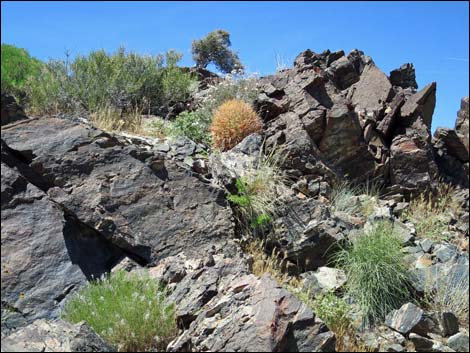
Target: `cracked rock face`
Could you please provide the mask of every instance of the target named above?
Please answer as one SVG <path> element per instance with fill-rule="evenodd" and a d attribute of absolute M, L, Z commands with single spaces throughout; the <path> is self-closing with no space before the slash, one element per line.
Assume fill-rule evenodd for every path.
<path fill-rule="evenodd" d="M 231 211 L 227 205 L 222 191 L 202 181 L 172 160 L 166 160 L 160 152 L 146 151 L 125 143 L 103 132 L 82 124 L 51 118 L 29 120 L 7 126 L 2 132 L 2 331 L 21 326 L 39 318 L 53 318 L 57 316 L 60 304 L 67 295 L 90 279 L 110 270 L 126 254 L 141 264 L 151 263 L 172 255 L 183 253 L 190 256 L 211 251 L 229 253 L 236 251 L 233 242 L 233 223 Z"/>
<path fill-rule="evenodd" d="M 283 288 L 267 274 L 260 278 L 247 272 L 244 266 L 236 263 L 226 262 L 213 267 L 201 269 L 178 284 L 172 297 L 176 302 L 179 309 L 178 317 L 188 319 L 188 310 L 193 312 L 188 329 L 168 346 L 168 351 L 207 351 L 232 352 L 236 351 L 267 352 L 289 351 L 304 352 L 333 351 L 335 340 L 334 336 L 306 305 L 299 301 L 294 295 Z M 191 295 L 197 294 L 198 300 L 188 300 L 181 294 L 188 292 L 188 288 L 195 289 L 190 291 Z M 195 306 L 188 307 L 189 302 L 198 304 Z"/>
<path fill-rule="evenodd" d="M 89 327 L 84 322 L 73 325 L 61 320 L 53 321 L 37 320 L 29 325 L 2 339 L 1 348 L 2 352 L 41 352 L 45 351 L 50 352 L 111 352 L 116 351 L 114 347 L 110 346 Z"/>

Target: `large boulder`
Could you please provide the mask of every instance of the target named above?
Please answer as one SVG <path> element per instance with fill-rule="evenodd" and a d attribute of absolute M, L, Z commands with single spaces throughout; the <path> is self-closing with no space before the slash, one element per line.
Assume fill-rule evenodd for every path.
<path fill-rule="evenodd" d="M 1 238 L 2 244 L 1 249 L 2 277 L 1 283 L 2 297 L 2 334 L 40 318 L 57 318 L 61 303 L 68 294 L 82 285 L 89 279 L 98 277 L 109 270 L 124 254 L 123 250 L 109 242 L 92 229 L 83 224 L 57 204 L 41 189 L 47 185 L 42 178 L 18 158 L 2 141 L 1 190 L 1 219 L 2 227 Z"/>
<path fill-rule="evenodd" d="M 37 320 L 29 325 L 18 330 L 6 337 L 2 338 L 1 347 L 1 352 L 94 352 L 113 352 L 117 350 L 107 343 L 101 338 L 88 326 L 83 322 L 73 325 L 67 322 L 60 320 L 55 321 Z"/>
<path fill-rule="evenodd" d="M 401 108 L 401 123 L 404 125 L 409 125 L 413 123 L 418 116 L 420 117 L 429 129 L 431 128 L 432 118 L 435 106 L 436 100 L 436 82 L 432 82 L 426 86 L 418 92 L 410 96 L 405 103 Z"/>
<path fill-rule="evenodd" d="M 466 148 L 468 155 L 469 149 L 469 97 L 462 98 L 460 108 L 455 125 L 455 129 L 459 135 L 462 141 Z"/>
<path fill-rule="evenodd" d="M 49 197 L 85 224 L 113 243 L 124 249 L 144 263 L 149 263 L 184 251 L 187 255 L 196 254 L 214 248 L 228 252 L 234 249 L 231 242 L 233 235 L 233 223 L 231 211 L 226 202 L 223 191 L 202 181 L 190 171 L 171 159 L 166 159 L 165 153 L 124 143 L 115 137 L 85 125 L 52 118 L 34 120 L 2 130 L 2 137 L 8 145 L 29 160 L 31 168 L 51 185 L 48 191 Z"/>
<path fill-rule="evenodd" d="M 223 352 L 236 351 L 256 351 L 263 352 L 286 351 L 314 352 L 321 351 L 334 351 L 335 336 L 315 315 L 310 309 L 292 294 L 282 287 L 268 275 L 258 277 L 252 274 L 238 274 L 219 288 L 215 295 L 202 306 L 188 329 L 179 337 L 169 345 L 168 351 L 219 351 Z M 217 288 L 215 278 L 211 280 L 212 287 Z M 188 284 L 182 283 L 183 287 Z"/>

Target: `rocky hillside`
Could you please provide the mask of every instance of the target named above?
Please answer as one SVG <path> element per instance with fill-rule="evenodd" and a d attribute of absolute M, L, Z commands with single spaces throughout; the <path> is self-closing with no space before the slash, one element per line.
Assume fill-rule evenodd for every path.
<path fill-rule="evenodd" d="M 208 151 L 201 145 L 183 137 L 175 139 L 154 138 L 101 131 L 82 119 L 51 117 L 28 118 L 11 98 L 2 96 L 1 166 L 2 351 L 112 351 L 118 349 L 84 323 L 72 324 L 60 318 L 67 302 L 91 280 L 121 269 L 135 275 L 146 272 L 152 280 L 166 284 L 169 291 L 167 302 L 174 303 L 178 331 L 166 347 L 167 351 L 331 351 L 355 348 L 382 351 L 468 351 L 469 97 L 463 98 L 454 129 L 439 127 L 431 137 L 431 125 L 436 93 L 436 82 L 418 90 L 413 64 L 403 65 L 386 76 L 363 51 L 315 53 L 307 49 L 296 58 L 293 67 L 258 80 L 260 92 L 253 105 L 264 123 L 261 133 L 249 135 L 233 149 L 223 152 Z M 409 295 L 383 317 L 369 325 L 355 323 L 361 304 L 348 290 L 354 279 L 348 269 L 330 261 L 330 254 L 359 237 L 378 222 L 389 222 L 400 238 L 400 249 L 410 280 Z M 240 210 L 226 195 L 236 192 L 239 176 L 262 156 L 280 152 L 280 169 L 286 180 L 275 219 L 261 231 L 249 232 L 240 221 Z M 343 333 L 321 310 L 318 298 L 329 293 L 351 306 L 348 331 Z M 417 212 L 421 195 L 436 194 L 446 186 L 445 206 L 433 202 L 425 215 L 436 217 L 429 228 Z M 345 180 L 352 185 L 378 185 L 381 192 L 371 196 L 363 189 L 345 200 L 354 207 L 340 208 L 337 197 Z M 447 277 L 445 292 L 461 296 L 460 305 L 432 305 L 428 299 L 438 294 L 442 279 Z M 262 252 L 249 251 L 247 244 L 262 243 Z M 261 260 L 265 265 L 261 271 L 255 265 Z"/>

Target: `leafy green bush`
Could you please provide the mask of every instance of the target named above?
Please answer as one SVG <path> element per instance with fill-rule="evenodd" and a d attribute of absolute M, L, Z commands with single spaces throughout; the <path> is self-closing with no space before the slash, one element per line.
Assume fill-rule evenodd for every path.
<path fill-rule="evenodd" d="M 348 280 L 346 284 L 346 291 L 360 306 L 365 324 L 367 325 L 383 319 L 391 310 L 396 309 L 409 300 L 411 284 L 410 277 L 401 248 L 401 239 L 395 234 L 392 223 L 382 221 L 373 225 L 371 229 L 360 234 L 353 243 L 334 254 L 334 261 L 345 270 Z"/>
<path fill-rule="evenodd" d="M 13 45 L 3 44 L 1 46 L 1 92 L 15 95 L 18 98 L 24 98 L 25 85 L 28 79 L 32 77 L 36 77 L 38 74 L 42 63 L 38 60 L 30 56 L 28 52 L 24 49 L 19 48 Z"/>
<path fill-rule="evenodd" d="M 329 292 L 315 298 L 314 302 L 312 304 L 314 311 L 322 321 L 324 321 L 328 328 L 337 334 L 344 333 L 348 330 L 351 324 L 350 314 L 350 306 L 342 299 L 336 296 L 334 293 Z"/>
<path fill-rule="evenodd" d="M 164 110 L 175 101 L 188 99 L 195 80 L 189 72 L 184 72 L 175 65 L 182 56 L 172 51 L 168 52 L 165 56 L 161 55 L 151 56 L 140 55 L 133 52 L 127 52 L 122 46 L 117 52 L 109 54 L 102 50 L 92 52 L 87 56 L 79 56 L 70 62 L 66 60 L 58 60 L 47 63 L 37 79 L 33 80 L 29 83 L 29 94 L 32 99 L 32 109 L 37 112 L 46 113 L 56 110 L 65 111 L 77 111 L 94 112 L 109 107 L 126 111 L 138 108 L 142 110 Z"/>
<path fill-rule="evenodd" d="M 206 115 L 202 114 L 198 111 L 188 112 L 190 111 L 186 111 L 179 114 L 173 121 L 169 122 L 168 126 L 167 133 L 172 136 L 185 136 L 197 143 L 202 143 L 209 146 L 211 142 L 211 136 L 209 130 L 210 120 L 208 120 Z"/>
<path fill-rule="evenodd" d="M 166 292 L 159 284 L 145 276 L 132 275 L 120 270 L 109 278 L 91 282 L 83 289 L 72 297 L 66 304 L 62 313 L 63 319 L 76 324 L 84 319 L 99 335 L 122 351 L 160 351 L 165 350 L 167 345 L 175 336 L 177 332 L 174 305 L 166 303 Z"/>
<path fill-rule="evenodd" d="M 231 45 L 230 39 L 230 35 L 227 31 L 221 30 L 215 30 L 202 39 L 193 41 L 192 46 L 193 59 L 198 67 L 205 68 L 210 63 L 214 63 L 219 70 L 225 73 L 229 73 L 235 70 L 243 70 L 243 67 L 236 53 L 229 49 Z"/>

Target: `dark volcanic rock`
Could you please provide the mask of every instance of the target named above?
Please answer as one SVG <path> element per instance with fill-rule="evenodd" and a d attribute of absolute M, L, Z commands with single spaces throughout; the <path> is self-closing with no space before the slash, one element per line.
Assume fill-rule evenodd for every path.
<path fill-rule="evenodd" d="M 415 69 L 412 63 L 403 64 L 401 67 L 390 72 L 390 81 L 392 85 L 397 86 L 404 88 L 410 87 L 416 89 L 418 88 L 416 81 Z"/>
<path fill-rule="evenodd" d="M 355 84 L 352 88 L 351 100 L 357 109 L 364 109 L 378 113 L 384 110 L 386 101 L 387 103 L 391 97 L 392 91 L 392 87 L 386 75 L 375 66 L 371 64 L 366 66 L 361 74 L 359 82 Z"/>
<path fill-rule="evenodd" d="M 46 185 L 28 166 L 16 158 L 2 141 L 1 191 L 2 253 L 1 259 L 2 265 L 2 332 L 21 326 L 39 318 L 55 318 L 58 314 L 59 305 L 67 294 L 90 279 L 110 270 L 123 254 L 122 250 L 110 243 L 93 230 L 83 225 L 49 198 L 44 191 L 37 187 Z"/>
<path fill-rule="evenodd" d="M 401 124 L 408 125 L 412 123 L 416 117 L 420 117 L 430 130 L 432 120 L 432 116 L 434 111 L 436 99 L 436 81 L 424 87 L 423 89 L 409 97 L 405 103 L 401 108 Z"/>
<path fill-rule="evenodd" d="M 340 90 L 344 90 L 359 80 L 359 76 L 356 71 L 352 63 L 348 59 L 348 58 L 343 56 L 337 60 L 332 63 L 328 68 L 327 73 L 330 78 Z"/>
<path fill-rule="evenodd" d="M 267 275 L 260 278 L 250 274 L 234 276 L 232 280 L 221 286 L 220 292 L 204 305 L 190 327 L 168 347 L 170 351 L 255 351 L 263 352 L 286 351 L 314 352 L 319 351 L 333 351 L 335 342 L 334 334 L 321 322 L 309 308 Z"/>
<path fill-rule="evenodd" d="M 2 338 L 1 347 L 2 352 L 44 352 L 42 351 L 52 352 L 112 352 L 117 350 L 108 344 L 101 338 L 88 326 L 84 322 L 73 325 L 67 322 L 60 320 L 55 321 L 37 320 L 29 325 L 13 333 L 7 337 Z"/>
<path fill-rule="evenodd" d="M 458 116 L 455 125 L 455 129 L 461 138 L 463 142 L 466 147 L 468 154 L 469 148 L 469 97 L 464 97 L 466 98 L 462 98 L 461 103 L 460 109 L 458 112 Z"/>
<path fill-rule="evenodd" d="M 48 119 L 44 118 L 2 130 L 2 137 L 13 149 L 30 158 L 32 169 L 56 187 L 50 193 L 51 197 L 81 221 L 115 244 L 135 255 L 144 262 L 150 262 L 183 252 L 189 255 L 213 248 L 230 251 L 230 240 L 233 234 L 232 216 L 222 191 L 204 183 L 171 160 L 165 160 L 163 155 L 141 150 L 136 147 L 124 144 L 113 137 L 96 129 L 58 119 Z M 157 164 L 155 158 L 159 158 L 161 162 Z M 147 157 L 151 163 L 145 163 Z"/>
<path fill-rule="evenodd" d="M 10 95 L 2 94 L 1 97 L 1 126 L 14 122 L 28 119 L 23 110 L 17 103 L 14 97 Z"/>
<path fill-rule="evenodd" d="M 371 154 L 367 151 L 367 146 L 362 136 L 362 132 L 357 117 L 355 113 L 349 109 L 347 105 L 345 103 L 336 105 L 328 112 L 325 130 L 323 137 L 319 144 L 319 148 L 322 156 L 328 166 L 339 171 L 340 173 L 345 174 L 352 178 L 364 178 L 374 173 L 374 160 Z"/>

